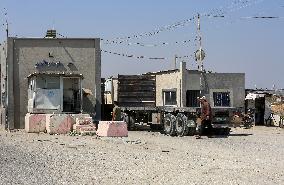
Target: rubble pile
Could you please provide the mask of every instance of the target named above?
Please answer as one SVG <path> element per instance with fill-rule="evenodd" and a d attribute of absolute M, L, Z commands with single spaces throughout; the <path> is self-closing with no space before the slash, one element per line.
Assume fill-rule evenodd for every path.
<path fill-rule="evenodd" d="M 284 116 L 284 103 L 276 103 L 271 105 L 271 109 L 273 113 L 281 116 Z"/>
<path fill-rule="evenodd" d="M 96 127 L 93 123 L 92 117 L 84 117 L 80 118 L 76 118 L 76 124 L 73 125 L 73 131 L 74 131 L 79 134 L 82 135 L 96 135 Z"/>

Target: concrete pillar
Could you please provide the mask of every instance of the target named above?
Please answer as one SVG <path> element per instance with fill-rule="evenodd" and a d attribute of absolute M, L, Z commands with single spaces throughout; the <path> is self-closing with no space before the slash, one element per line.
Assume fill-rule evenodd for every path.
<path fill-rule="evenodd" d="M 7 45 L 7 67 L 7 96 L 8 100 L 7 115 L 8 129 L 14 129 L 14 86 L 14 61 L 13 57 L 14 47 L 14 39 L 12 38 L 8 38 Z"/>
<path fill-rule="evenodd" d="M 99 121 L 101 120 L 101 103 L 102 105 L 101 99 L 102 101 L 101 94 L 101 56 L 100 43 L 100 39 L 96 39 L 95 42 L 95 76 L 95 87 L 96 105 L 96 114 L 95 119 Z"/>

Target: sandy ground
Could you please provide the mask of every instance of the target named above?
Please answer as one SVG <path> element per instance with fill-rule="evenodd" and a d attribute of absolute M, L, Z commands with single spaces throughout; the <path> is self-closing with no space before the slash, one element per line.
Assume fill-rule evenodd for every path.
<path fill-rule="evenodd" d="M 94 136 L 69 136 L 41 134 L 28 134 L 21 131 L 10 133 L 0 131 L 0 184 L 107 184 L 284 184 L 284 129 L 273 127 L 255 127 L 247 130 L 240 128 L 233 129 L 229 137 L 216 137 L 212 138 L 204 137 L 198 141 L 193 136 L 183 137 L 173 137 L 165 136 L 157 132 L 137 131 L 130 132 L 128 138 L 98 138 Z"/>

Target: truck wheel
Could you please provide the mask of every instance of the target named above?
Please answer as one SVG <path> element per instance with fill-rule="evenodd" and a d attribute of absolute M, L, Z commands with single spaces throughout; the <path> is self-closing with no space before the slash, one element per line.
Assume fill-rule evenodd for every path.
<path fill-rule="evenodd" d="M 180 113 L 178 113 L 176 117 L 176 132 L 178 136 L 184 136 L 188 134 L 189 128 L 187 125 L 187 118 L 184 114 Z"/>
<path fill-rule="evenodd" d="M 176 119 L 174 115 L 168 113 L 168 114 L 165 115 L 164 120 L 164 133 L 168 135 L 172 135 L 171 136 L 175 135 L 175 125 Z"/>

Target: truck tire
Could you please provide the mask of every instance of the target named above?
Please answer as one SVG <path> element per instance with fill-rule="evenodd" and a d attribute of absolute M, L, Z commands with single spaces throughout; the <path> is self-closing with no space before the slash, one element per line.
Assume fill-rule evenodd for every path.
<path fill-rule="evenodd" d="M 163 121 L 164 121 L 164 133 L 167 135 L 174 136 L 175 134 L 175 124 L 176 120 L 175 116 L 169 113 L 167 114 L 166 114 Z"/>
<path fill-rule="evenodd" d="M 176 132 L 178 136 L 184 136 L 188 134 L 189 128 L 187 125 L 187 118 L 184 114 L 180 113 L 178 113 L 176 117 Z"/>

